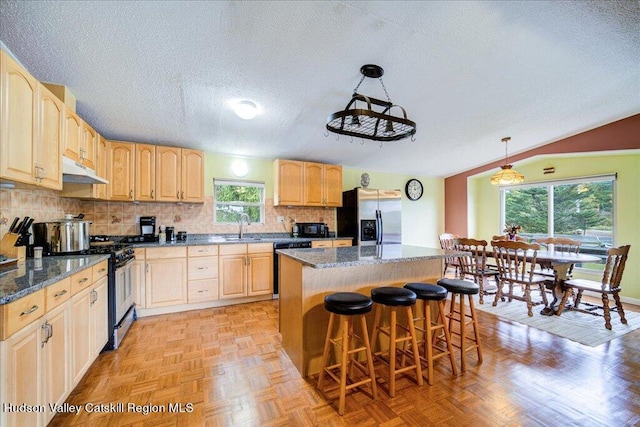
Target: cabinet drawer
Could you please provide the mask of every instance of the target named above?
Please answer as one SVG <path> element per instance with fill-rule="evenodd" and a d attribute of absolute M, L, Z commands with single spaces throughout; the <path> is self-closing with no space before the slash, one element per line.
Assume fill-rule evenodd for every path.
<path fill-rule="evenodd" d="M 182 258 L 186 258 L 187 255 L 186 246 L 184 247 L 169 247 L 151 248 L 147 248 L 146 253 L 146 259 L 167 259 Z"/>
<path fill-rule="evenodd" d="M 228 245 L 220 245 L 219 250 L 219 255 L 245 255 L 247 252 L 247 244 L 230 244 Z"/>
<path fill-rule="evenodd" d="M 68 277 L 56 283 L 45 288 L 46 308 L 47 312 L 58 306 L 66 301 L 70 298 L 71 294 L 71 279 L 72 278 Z"/>
<path fill-rule="evenodd" d="M 216 278 L 218 275 L 218 256 L 211 256 L 207 257 L 188 258 L 188 280 L 196 280 L 210 278 Z"/>
<path fill-rule="evenodd" d="M 188 246 L 188 257 L 200 257 L 207 256 L 218 255 L 218 245 L 204 245 L 200 246 Z"/>
<path fill-rule="evenodd" d="M 97 264 L 92 267 L 92 283 L 95 282 L 101 278 L 107 276 L 108 272 L 108 260 L 105 260 Z"/>
<path fill-rule="evenodd" d="M 212 279 L 192 280 L 188 281 L 188 303 L 211 301 L 218 299 L 218 281 L 217 277 Z"/>
<path fill-rule="evenodd" d="M 333 247 L 332 242 L 330 241 L 312 241 L 312 248 L 328 248 Z"/>
<path fill-rule="evenodd" d="M 93 283 L 92 276 L 92 268 L 88 268 L 80 272 L 76 273 L 71 276 L 71 291 L 72 295 L 74 295 L 91 285 Z"/>
<path fill-rule="evenodd" d="M 351 247 L 352 245 L 352 241 L 350 240 L 334 240 L 333 243 L 333 247 Z"/>
<path fill-rule="evenodd" d="M 248 244 L 247 252 L 251 254 L 252 253 L 260 253 L 273 252 L 274 248 L 273 247 L 273 243 L 254 243 L 252 244 Z"/>
<path fill-rule="evenodd" d="M 134 253 L 136 260 L 144 260 L 146 255 L 146 251 L 145 248 L 134 248 Z"/>
<path fill-rule="evenodd" d="M 41 317 L 45 312 L 45 289 L 42 289 L 10 303 L 0 306 L 0 310 L 2 314 L 1 320 L 4 326 L 0 331 L 0 340 L 4 340 L 27 325 Z"/>

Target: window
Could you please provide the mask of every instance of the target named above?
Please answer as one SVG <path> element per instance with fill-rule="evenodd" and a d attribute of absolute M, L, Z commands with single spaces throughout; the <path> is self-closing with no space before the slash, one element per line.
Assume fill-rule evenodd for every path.
<path fill-rule="evenodd" d="M 247 214 L 251 223 L 264 223 L 264 183 L 251 182 L 247 181 L 231 181 L 214 179 L 214 223 L 238 223 L 243 212 Z"/>
<path fill-rule="evenodd" d="M 615 175 L 604 176 L 503 187 L 501 191 L 503 224 L 518 224 L 522 226 L 521 236 L 533 239 L 550 236 L 571 238 L 582 242 L 580 252 L 598 255 L 605 258 L 607 248 L 613 246 L 614 225 Z M 584 268 L 603 270 L 604 264 L 583 265 Z"/>

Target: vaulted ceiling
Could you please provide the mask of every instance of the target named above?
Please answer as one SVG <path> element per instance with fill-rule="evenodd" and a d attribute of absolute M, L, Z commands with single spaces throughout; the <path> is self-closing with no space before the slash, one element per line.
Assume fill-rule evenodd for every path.
<path fill-rule="evenodd" d="M 38 80 L 67 85 L 77 99 L 77 112 L 107 138 L 190 147 L 229 155 L 322 161 L 370 170 L 429 176 L 447 176 L 504 157 L 502 137 L 511 136 L 509 154 L 546 144 L 640 112 L 640 5 L 639 1 L 546 1 L 430 2 L 376 1 L 120 1 L 0 1 L 0 40 Z M 409 118 L 418 124 L 415 139 L 382 144 L 326 133 L 327 116 L 345 107 L 361 77 L 360 66 L 370 63 L 379 64 L 386 71 L 382 78 L 392 101 L 406 108 Z M 242 120 L 233 113 L 230 102 L 246 98 L 258 104 L 261 113 L 253 120 Z M 380 81 L 366 78 L 358 92 L 386 100 Z"/>

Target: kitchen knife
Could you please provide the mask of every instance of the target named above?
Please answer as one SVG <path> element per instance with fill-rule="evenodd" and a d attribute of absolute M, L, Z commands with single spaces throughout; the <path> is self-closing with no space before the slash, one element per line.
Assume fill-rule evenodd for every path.
<path fill-rule="evenodd" d="M 25 225 L 23 227 L 23 231 L 22 229 L 21 234 L 27 234 L 31 225 L 34 221 L 34 219 L 33 218 L 29 218 L 29 219 Z"/>
<path fill-rule="evenodd" d="M 24 224 L 24 220 L 20 222 L 14 229 L 13 233 L 17 234 Z"/>
<path fill-rule="evenodd" d="M 31 217 L 25 216 L 23 221 L 17 232 L 18 234 L 22 234 L 25 233 L 28 228 L 27 225 Z"/>
<path fill-rule="evenodd" d="M 11 234 L 14 230 L 14 228 L 17 224 L 20 218 L 16 216 L 12 223 L 10 227 L 9 226 L 9 231 Z"/>

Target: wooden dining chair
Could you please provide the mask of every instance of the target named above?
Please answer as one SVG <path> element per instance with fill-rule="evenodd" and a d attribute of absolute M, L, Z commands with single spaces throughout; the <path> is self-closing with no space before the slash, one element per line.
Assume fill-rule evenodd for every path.
<path fill-rule="evenodd" d="M 508 286 L 508 292 L 506 295 L 510 303 L 512 299 L 522 300 L 526 302 L 528 317 L 533 315 L 532 309 L 533 305 L 544 303 L 546 306 L 548 302 L 545 290 L 545 283 L 549 278 L 535 273 L 535 267 L 537 263 L 537 253 L 540 248 L 539 244 L 514 241 L 492 241 L 493 254 L 498 268 L 499 276 L 498 287 L 494 301 L 493 306 L 497 305 L 499 299 L 503 297 L 503 288 L 506 283 Z M 531 297 L 531 286 L 539 288 L 542 299 L 540 302 L 533 303 Z M 520 285 L 524 290 L 524 296 L 514 295 L 514 286 Z"/>
<path fill-rule="evenodd" d="M 602 308 L 606 329 L 611 330 L 611 320 L 608 295 L 613 295 L 616 306 L 613 310 L 618 312 L 622 324 L 627 324 L 619 294 L 621 290 L 621 281 L 630 248 L 630 245 L 607 249 L 607 259 L 601 282 L 583 279 L 572 279 L 564 282 L 565 291 L 556 315 L 561 314 L 570 295 L 573 290 L 577 291 L 572 309 L 578 311 L 600 316 L 593 309 Z M 585 290 L 591 292 L 600 293 L 602 297 L 602 306 L 592 306 L 591 310 L 587 309 L 580 309 L 582 295 Z"/>
<path fill-rule="evenodd" d="M 458 258 L 460 263 L 460 279 L 465 279 L 470 276 L 479 287 L 479 303 L 484 304 L 483 295 L 496 292 L 497 288 L 488 283 L 485 279 L 492 278 L 497 282 L 498 271 L 487 266 L 487 257 L 486 248 L 488 244 L 486 240 L 478 240 L 470 238 L 460 238 L 455 240 L 454 249 L 459 251 L 463 251 L 468 254 Z"/>
<path fill-rule="evenodd" d="M 541 248 L 552 251 L 563 253 L 569 253 L 578 254 L 581 246 L 581 241 L 568 238 L 558 237 L 547 237 L 545 238 L 536 239 L 535 243 L 541 244 Z M 553 270 L 550 266 L 541 266 L 537 272 L 539 274 L 555 279 L 555 274 Z M 573 263 L 568 271 L 568 275 L 570 278 L 573 268 Z"/>
<path fill-rule="evenodd" d="M 440 243 L 442 249 L 449 250 L 454 250 L 455 241 L 459 236 L 455 234 L 449 233 L 444 233 L 439 235 L 439 239 Z M 444 263 L 444 267 L 443 276 L 444 278 L 449 267 L 454 267 L 454 278 L 458 278 L 460 270 L 460 263 L 457 257 L 446 257 Z"/>

